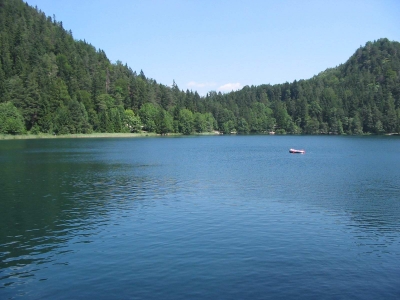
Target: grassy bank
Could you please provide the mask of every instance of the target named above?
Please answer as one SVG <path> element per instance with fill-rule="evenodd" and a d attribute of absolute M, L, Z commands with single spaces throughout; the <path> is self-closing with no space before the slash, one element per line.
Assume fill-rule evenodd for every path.
<path fill-rule="evenodd" d="M 13 140 L 36 139 L 47 139 L 84 138 L 123 138 L 146 137 L 150 137 L 163 136 L 160 134 L 149 132 L 141 132 L 139 133 L 102 133 L 80 134 L 54 135 L 50 134 L 41 133 L 37 135 L 31 134 L 16 135 L 12 135 L 0 134 L 0 140 Z M 217 135 L 221 134 L 217 131 L 212 132 L 208 132 L 198 133 L 193 134 L 193 136 L 211 135 Z M 165 136 L 182 136 L 182 133 L 169 133 Z"/>
<path fill-rule="evenodd" d="M 131 138 L 136 137 L 157 136 L 161 135 L 154 133 L 92 133 L 90 134 L 72 134 L 62 135 L 40 134 L 36 135 L 32 134 L 18 135 L 8 135 L 0 134 L 0 140 L 11 140 L 34 139 L 54 139 L 77 138 Z"/>

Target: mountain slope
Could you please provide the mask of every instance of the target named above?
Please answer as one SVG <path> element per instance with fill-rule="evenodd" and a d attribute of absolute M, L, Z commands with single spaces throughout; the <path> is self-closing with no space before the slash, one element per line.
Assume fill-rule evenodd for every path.
<path fill-rule="evenodd" d="M 211 93 L 211 100 L 218 103 L 225 103 L 225 107 L 237 112 L 237 118 L 242 118 L 248 122 L 251 131 L 258 126 L 257 119 L 252 108 L 260 102 L 274 110 L 270 117 L 275 118 L 275 127 L 287 132 L 320 133 L 334 133 L 339 134 L 347 132 L 351 134 L 396 132 L 400 132 L 400 43 L 390 41 L 385 38 L 374 42 L 368 42 L 364 47 L 360 47 L 345 64 L 327 70 L 308 80 L 295 81 L 291 83 L 245 87 L 240 91 L 235 92 L 219 97 Z"/>
<path fill-rule="evenodd" d="M 75 41 L 71 32 L 64 29 L 62 23 L 52 19 L 36 8 L 32 8 L 21 0 L 0 0 L 0 133 L 21 133 L 27 130 L 36 133 L 40 132 L 57 133 L 121 132 L 145 130 L 161 133 L 174 132 L 188 133 L 218 130 L 228 133 L 235 131 L 240 133 L 276 131 L 280 133 L 301 133 L 316 134 L 321 133 L 348 134 L 400 132 L 400 44 L 383 38 L 359 48 L 343 65 L 324 71 L 310 79 L 275 85 L 246 86 L 242 90 L 225 94 L 211 92 L 202 98 L 196 92 L 179 90 L 175 83 L 171 88 L 146 77 L 142 71 L 139 75 L 122 62 L 111 63 L 104 52 L 83 41 Z"/>

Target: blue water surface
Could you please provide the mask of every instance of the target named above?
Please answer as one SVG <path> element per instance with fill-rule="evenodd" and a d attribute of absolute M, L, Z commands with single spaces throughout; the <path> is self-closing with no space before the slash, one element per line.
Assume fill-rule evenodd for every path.
<path fill-rule="evenodd" d="M 400 299 L 400 138 L 391 136 L 346 137 L 336 136 L 210 136 L 206 137 L 174 137 L 115 139 L 67 139 L 0 141 L 0 299 Z M 305 149 L 307 154 L 289 154 L 289 148 Z"/>

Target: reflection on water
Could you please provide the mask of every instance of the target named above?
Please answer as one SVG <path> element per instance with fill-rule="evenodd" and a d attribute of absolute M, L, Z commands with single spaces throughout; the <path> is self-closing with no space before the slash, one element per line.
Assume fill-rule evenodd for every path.
<path fill-rule="evenodd" d="M 174 180 L 152 178 L 146 175 L 144 170 L 153 165 L 137 164 L 109 164 L 97 161 L 89 152 L 80 152 L 53 149 L 46 151 L 39 149 L 25 149 L 20 153 L 10 152 L 2 154 L 4 159 L 1 177 L 2 188 L 0 240 L 1 250 L 0 279 L 4 287 L 25 282 L 41 269 L 41 265 L 50 263 L 59 264 L 59 257 L 75 251 L 75 247 L 71 247 L 71 239 L 73 244 L 90 243 L 104 226 L 109 226 L 111 213 L 119 212 L 123 218 L 123 209 L 133 209 L 132 201 L 145 200 L 147 191 L 151 191 L 153 199 L 159 199 L 174 191 Z M 48 278 L 39 278 L 40 281 Z"/>
<path fill-rule="evenodd" d="M 66 140 L 0 141 L 0 191 L 0 297 L 57 298 L 147 298 L 250 298 L 305 298 L 341 296 L 360 299 L 377 295 L 388 299 L 400 294 L 396 278 L 400 278 L 400 183 L 399 138 L 364 137 L 235 136 L 227 137 Z M 286 150 L 296 146 L 307 149 L 306 155 L 292 155 Z"/>

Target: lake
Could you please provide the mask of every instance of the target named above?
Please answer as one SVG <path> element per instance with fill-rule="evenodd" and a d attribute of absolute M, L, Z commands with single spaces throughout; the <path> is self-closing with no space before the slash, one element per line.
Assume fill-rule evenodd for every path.
<path fill-rule="evenodd" d="M 393 136 L 262 136 L 227 136 L 85 139 L 18 140 L 0 141 L 0 299 L 400 299 L 400 138 Z M 289 148 L 306 149 L 306 154 L 289 154 Z"/>

